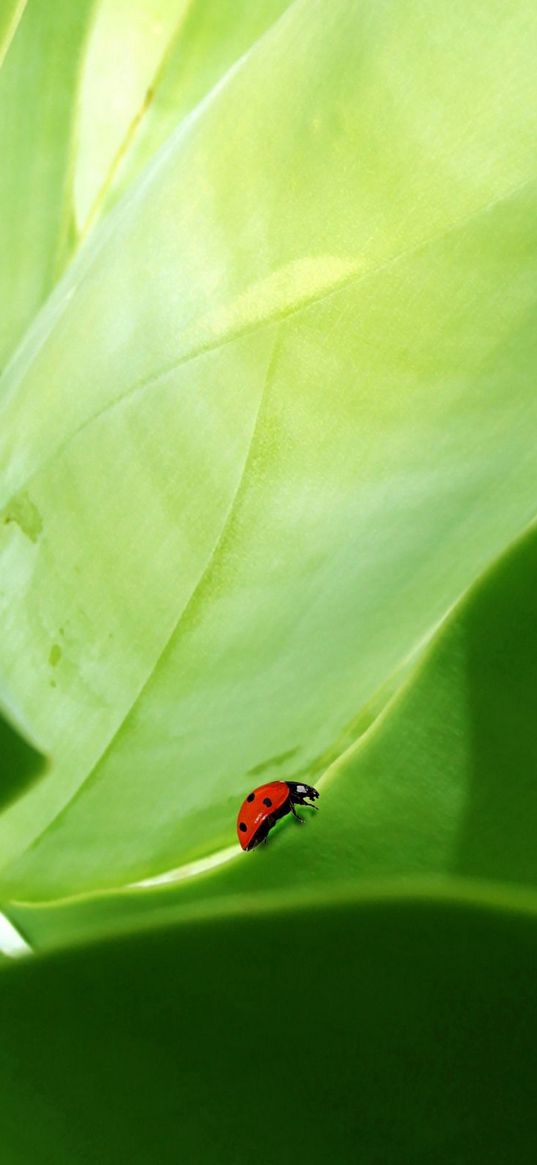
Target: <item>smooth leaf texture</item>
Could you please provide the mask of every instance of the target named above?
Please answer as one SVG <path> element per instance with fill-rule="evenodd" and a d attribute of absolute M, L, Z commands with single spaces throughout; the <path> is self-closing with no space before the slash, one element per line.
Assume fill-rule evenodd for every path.
<path fill-rule="evenodd" d="M 10 1165 L 91 1163 L 200 1161 L 224 1165 L 255 1159 L 264 1165 L 318 1162 L 457 1165 L 533 1165 L 537 1148 L 533 1109 L 537 1035 L 537 1008 L 534 970 L 537 953 L 536 916 L 425 900 L 366 903 L 352 900 L 249 917 L 239 913 L 208 924 L 190 924 L 27 963 L 0 972 L 0 1082 L 3 1099 L 3 1159 Z"/>
<path fill-rule="evenodd" d="M 322 777 L 319 816 L 309 815 L 304 827 L 289 818 L 278 825 L 268 845 L 250 855 L 225 850 L 205 872 L 201 866 L 179 868 L 167 883 L 50 904 L 11 904 L 11 918 L 38 949 L 145 925 L 148 919 L 165 921 L 192 915 L 217 916 L 235 903 L 254 912 L 279 895 L 282 902 L 293 887 L 306 886 L 323 897 L 345 885 L 372 886 L 398 878 L 425 876 L 440 882 L 460 877 L 480 880 L 494 899 L 500 885 L 510 883 L 524 892 L 537 889 L 537 861 L 534 844 L 537 827 L 537 795 L 534 776 L 537 764 L 533 706 L 537 675 L 537 532 L 533 528 L 462 601 L 435 637 L 425 655 L 368 730 Z"/>
<path fill-rule="evenodd" d="M 322 784 L 321 814 L 301 829 L 293 821 L 281 823 L 269 849 L 238 859 L 219 871 L 177 886 L 173 896 L 175 911 L 222 896 L 247 895 L 250 901 L 300 882 L 323 892 L 343 878 L 356 883 L 403 876 L 466 877 L 535 888 L 537 884 L 535 837 L 537 828 L 536 749 L 533 706 L 537 674 L 537 533 L 534 529 L 510 551 L 454 612 L 404 686 L 362 739 L 329 769 Z M 106 903 L 101 901 L 103 930 L 115 923 L 105 922 Z"/>
<path fill-rule="evenodd" d="M 100 176 L 101 184 L 93 212 L 102 213 L 110 209 L 139 176 L 147 164 L 189 113 L 196 108 L 289 6 L 289 0 L 267 0 L 254 4 L 247 0 L 233 0 L 233 4 L 215 0 L 172 0 L 139 0 L 138 20 L 134 19 L 133 5 L 125 0 L 101 0 L 94 40 L 85 73 L 82 137 L 78 169 L 77 212 L 83 222 Z M 130 41 L 127 61 L 123 47 L 122 59 L 128 72 L 128 86 L 117 87 L 117 45 L 125 45 L 125 36 Z M 158 67 L 151 72 L 156 46 L 165 37 L 167 42 Z M 122 102 L 114 117 L 110 117 L 110 99 Z M 111 157 L 110 140 L 115 141 L 115 154 Z M 132 106 L 132 99 L 137 93 L 138 101 Z M 125 124 L 130 105 L 130 121 Z"/>
<path fill-rule="evenodd" d="M 152 88 L 177 24 L 182 25 L 189 0 L 98 0 L 81 78 L 77 154 L 74 181 L 74 210 L 78 232 L 82 236 L 88 232 L 102 203 L 151 99 Z"/>
<path fill-rule="evenodd" d="M 396 6 L 299 1 L 283 14 L 170 138 L 118 205 L 91 234 L 19 350 L 5 378 L 1 437 L 3 503 L 11 520 L 3 529 L 2 564 L 9 621 L 3 655 L 11 696 L 52 758 L 51 773 L 0 822 L 5 888 L 18 897 L 44 898 L 112 886 L 156 872 L 232 841 L 236 801 L 258 771 L 317 773 L 349 739 L 349 725 L 477 574 L 533 517 L 535 503 L 534 305 L 536 280 L 534 7 L 406 2 Z"/>
<path fill-rule="evenodd" d="M 80 69 L 94 0 L 56 0 L 52 3 L 12 4 L 2 0 L 0 22 L 0 45 L 4 33 L 7 52 L 0 73 L 0 156 L 3 160 L 0 187 L 0 372 L 64 267 L 74 246 L 72 189 L 78 88 Z"/>
<path fill-rule="evenodd" d="M 322 814 L 299 831 L 294 822 L 281 824 L 270 854 L 264 850 L 177 891 L 177 904 L 205 894 L 268 893 L 301 879 L 324 890 L 337 879 L 362 880 L 414 875 L 469 877 L 536 887 L 537 753 L 533 711 L 537 674 L 537 533 L 534 528 L 498 564 L 454 612 L 404 686 L 366 735 L 328 770 L 322 785 Z"/>
<path fill-rule="evenodd" d="M 0 67 L 2 66 L 26 6 L 27 0 L 3 0 L 0 10 Z"/>

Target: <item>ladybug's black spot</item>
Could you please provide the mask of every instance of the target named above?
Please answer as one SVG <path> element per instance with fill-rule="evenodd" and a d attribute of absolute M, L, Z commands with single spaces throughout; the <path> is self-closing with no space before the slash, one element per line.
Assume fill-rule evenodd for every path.
<path fill-rule="evenodd" d="M 252 802 L 255 798 L 255 794 L 252 792 L 253 793 L 249 794 L 246 800 L 249 802 Z"/>
<path fill-rule="evenodd" d="M 263 800 L 263 804 L 268 807 L 272 807 L 272 801 L 270 798 L 266 797 Z"/>
<path fill-rule="evenodd" d="M 243 822 L 241 822 L 239 827 L 242 832 L 246 832 L 247 830 L 247 825 Z"/>

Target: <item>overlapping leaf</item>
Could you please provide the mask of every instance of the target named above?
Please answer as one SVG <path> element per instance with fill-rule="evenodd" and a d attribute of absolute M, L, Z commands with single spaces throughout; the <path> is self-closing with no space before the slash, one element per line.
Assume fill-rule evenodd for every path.
<path fill-rule="evenodd" d="M 0 974 L 0 1081 L 4 1105 L 3 1155 L 11 1163 L 34 1161 L 62 1165 L 78 1160 L 108 1163 L 130 1158 L 142 1163 L 194 1160 L 225 1165 L 255 1158 L 264 1165 L 280 1162 L 403 1162 L 532 1164 L 537 1148 L 533 1112 L 537 1025 L 535 988 L 536 926 L 534 914 L 444 902 L 424 897 L 373 902 L 334 898 L 329 907 L 296 901 L 254 917 L 239 912 L 211 924 L 191 924 L 21 964 Z"/>
<path fill-rule="evenodd" d="M 3 2 L 0 18 L 0 146 L 2 169 L 0 192 L 0 373 L 66 264 L 74 245 L 73 177 L 79 76 L 94 0 L 54 0 L 54 4 Z"/>
<path fill-rule="evenodd" d="M 108 211 L 140 174 L 189 113 L 194 111 L 286 10 L 291 0 L 268 0 L 252 5 L 249 0 L 234 0 L 233 4 L 210 0 L 137 0 L 136 8 L 125 0 L 101 0 L 91 49 L 85 71 L 80 153 L 77 173 L 76 206 L 79 222 L 87 227 L 94 217 Z M 117 74 L 118 45 L 121 53 L 123 85 L 118 93 Z"/>

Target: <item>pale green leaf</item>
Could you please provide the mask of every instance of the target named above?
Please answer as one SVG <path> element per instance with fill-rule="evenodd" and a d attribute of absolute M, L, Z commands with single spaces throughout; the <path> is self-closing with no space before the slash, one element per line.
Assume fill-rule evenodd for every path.
<path fill-rule="evenodd" d="M 3 30 L 7 43 L 14 34 L 0 73 L 0 156 L 3 162 L 0 189 L 0 370 L 4 368 L 12 352 L 63 269 L 74 244 L 72 188 L 79 76 L 93 0 L 56 0 L 52 3 L 36 1 L 23 5 L 3 4 L 0 20 L 0 44 Z"/>
<path fill-rule="evenodd" d="M 26 6 L 27 0 L 3 0 L 0 10 L 0 67 L 2 66 L 9 50 Z"/>
<path fill-rule="evenodd" d="M 364 889 L 398 879 L 426 877 L 458 894 L 461 878 L 474 879 L 480 894 L 502 901 L 502 884 L 526 898 L 537 890 L 537 794 L 534 776 L 537 766 L 533 710 L 537 673 L 537 533 L 534 528 L 470 591 L 438 632 L 428 650 L 359 741 L 334 762 L 321 777 L 318 815 L 303 811 L 306 822 L 302 827 L 289 816 L 271 833 L 268 846 L 245 855 L 236 844 L 206 860 L 178 867 L 159 880 L 112 893 L 41 904 L 11 904 L 11 916 L 40 948 L 143 924 L 149 919 L 164 921 L 196 915 L 217 917 L 232 905 L 254 912 L 279 896 L 284 902 L 290 887 L 300 885 L 321 898 L 337 893 L 342 883 Z M 262 775 L 251 775 L 251 787 L 258 783 Z M 314 772 L 300 775 L 317 781 Z"/>
<path fill-rule="evenodd" d="M 169 41 L 177 26 L 183 23 L 189 4 L 187 0 L 99 0 L 88 46 L 81 83 L 79 128 L 74 188 L 75 215 L 79 233 L 86 231 L 127 150 L 151 99 L 152 87 L 168 48 Z"/>
<path fill-rule="evenodd" d="M 282 16 L 163 147 L 139 182 L 94 231 L 32 329 L 5 379 L 1 444 L 5 513 L 20 516 L 4 527 L 2 554 L 9 625 L 3 651 L 9 688 L 53 759 L 49 778 L 5 815 L 0 827 L 5 882 L 16 895 L 40 898 L 123 884 L 231 843 L 237 802 L 258 772 L 317 772 L 349 736 L 349 725 L 484 566 L 533 516 L 535 505 L 535 298 L 537 258 L 534 140 L 536 126 L 533 5 L 386 5 L 299 1 Z"/>
<path fill-rule="evenodd" d="M 242 0 L 158 0 L 101 0 L 86 64 L 82 94 L 81 127 L 75 190 L 77 217 L 82 231 L 87 231 L 97 216 L 110 208 L 132 184 L 159 149 L 190 113 L 252 47 L 289 5 L 289 0 L 267 0 L 256 4 Z"/>

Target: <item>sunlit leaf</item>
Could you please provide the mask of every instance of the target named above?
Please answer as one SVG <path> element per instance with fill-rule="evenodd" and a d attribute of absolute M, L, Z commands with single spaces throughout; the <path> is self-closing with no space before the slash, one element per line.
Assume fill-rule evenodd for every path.
<path fill-rule="evenodd" d="M 0 74 L 0 155 L 2 162 L 0 201 L 0 371 L 62 271 L 74 244 L 72 189 L 77 113 L 77 94 L 81 65 L 93 0 L 57 0 L 14 5 L 2 0 L 0 20 L 0 62 L 2 39 L 8 49 Z"/>
<path fill-rule="evenodd" d="M 137 178 L 154 155 L 194 109 L 204 99 L 289 6 L 289 0 L 267 0 L 253 5 L 249 0 L 233 0 L 233 4 L 216 0 L 129 0 L 101 0 L 84 75 L 80 142 L 76 180 L 77 215 L 84 230 L 96 216 L 109 209 Z M 118 57 L 121 63 L 118 77 Z"/>
<path fill-rule="evenodd" d="M 535 504 L 535 304 L 537 237 L 535 209 L 533 5 L 491 6 L 355 5 L 297 2 L 256 43 L 89 238 L 28 335 L 5 380 L 1 436 L 4 513 L 2 559 L 9 624 L 3 648 L 5 677 L 27 720 L 53 759 L 49 777 L 4 816 L 0 829 L 5 885 L 17 897 L 43 898 L 123 884 L 231 843 L 237 800 L 258 772 L 318 774 L 349 740 L 362 710 L 475 577 L 533 516 Z"/>
<path fill-rule="evenodd" d="M 238 898 L 259 903 L 265 894 L 286 893 L 297 881 L 322 894 L 341 881 L 360 883 L 420 875 L 438 878 L 473 877 L 494 886 L 508 882 L 522 888 L 537 887 L 537 790 L 534 777 L 537 766 L 537 743 L 532 710 L 537 679 L 537 536 L 534 528 L 495 567 L 454 612 L 404 686 L 363 738 L 329 769 L 321 786 L 320 814 L 301 828 L 291 818 L 279 825 L 268 846 L 251 855 L 241 855 L 196 878 L 188 877 L 162 891 L 131 891 L 129 903 L 98 898 L 93 906 L 64 907 L 64 933 L 81 924 L 75 914 L 87 910 L 96 931 L 114 929 L 123 912 L 142 918 L 154 909 L 177 915 L 195 906 L 218 914 L 222 901 Z"/>
<path fill-rule="evenodd" d="M 2 66 L 9 50 L 26 6 L 27 0 L 3 0 L 0 10 L 0 67 Z"/>
<path fill-rule="evenodd" d="M 305 810 L 303 827 L 289 817 L 277 825 L 268 845 L 246 856 L 236 844 L 205 862 L 186 864 L 162 878 L 117 892 L 42 904 L 10 904 L 11 917 L 39 948 L 146 924 L 148 919 L 164 922 L 193 915 L 218 917 L 234 903 L 254 912 L 276 898 L 283 903 L 292 887 L 303 886 L 322 897 L 337 892 L 342 882 L 359 887 L 424 875 L 450 887 L 453 879 L 474 878 L 493 896 L 503 883 L 523 893 L 537 889 L 537 861 L 534 841 L 537 828 L 537 795 L 534 776 L 537 765 L 533 705 L 537 674 L 537 534 L 533 528 L 462 601 L 435 637 L 423 660 L 411 670 L 400 690 L 372 723 L 369 731 L 322 775 L 318 817 Z"/>
<path fill-rule="evenodd" d="M 153 84 L 168 50 L 169 41 L 177 27 L 182 25 L 189 0 L 98 0 L 81 81 L 79 126 L 74 187 L 75 216 L 78 229 L 82 234 L 88 230 L 129 147 L 150 102 Z"/>

